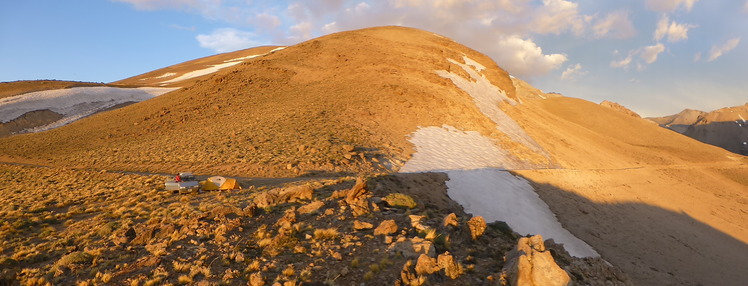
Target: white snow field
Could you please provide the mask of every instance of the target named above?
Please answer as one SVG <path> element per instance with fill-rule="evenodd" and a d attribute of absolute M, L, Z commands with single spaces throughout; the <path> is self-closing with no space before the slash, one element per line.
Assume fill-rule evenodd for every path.
<path fill-rule="evenodd" d="M 181 76 L 175 78 L 160 82 L 161 84 L 165 84 L 182 81 L 193 78 L 214 73 L 222 69 L 242 63 L 242 61 L 235 61 L 231 62 L 227 62 L 222 64 L 212 65 L 207 68 L 196 70 L 182 74 Z"/>
<path fill-rule="evenodd" d="M 521 161 L 499 146 L 497 142 L 474 131 L 462 131 L 450 126 L 446 125 L 442 127 L 421 127 L 409 137 L 409 141 L 415 145 L 415 152 L 399 171 L 404 173 L 419 172 L 444 172 L 450 177 L 447 183 L 449 197 L 463 206 L 466 212 L 484 217 L 489 222 L 504 221 L 515 231 L 521 234 L 539 234 L 547 239 L 551 238 L 564 245 L 571 255 L 579 257 L 595 257 L 599 255 L 593 248 L 564 229 L 548 206 L 537 194 L 534 189 L 526 180 L 514 176 L 505 170 L 512 169 L 525 168 L 528 164 Z M 545 155 L 545 151 L 510 117 L 503 112 L 498 105 L 502 102 L 517 104 L 506 96 L 505 92 L 492 84 L 479 72 L 486 68 L 465 56 L 465 64 L 449 60 L 465 69 L 474 81 L 462 78 L 458 75 L 444 71 L 436 71 L 439 75 L 451 79 L 454 84 L 472 96 L 476 104 L 485 115 L 497 124 L 497 129 L 509 135 L 511 139 Z"/>
<path fill-rule="evenodd" d="M 520 143 L 534 151 L 547 156 L 546 152 L 510 117 L 506 113 L 499 108 L 502 101 L 512 105 L 518 104 L 507 96 L 505 92 L 490 82 L 484 75 L 480 73 L 485 67 L 464 55 L 465 64 L 456 61 L 452 59 L 448 59 L 450 62 L 459 66 L 470 75 L 471 79 L 464 78 L 457 74 L 442 70 L 436 71 L 437 74 L 452 81 L 455 85 L 470 95 L 481 112 L 495 123 L 498 130 L 510 137 L 514 141 Z"/>
<path fill-rule="evenodd" d="M 193 71 L 185 73 L 178 77 L 164 81 L 159 83 L 163 85 L 167 84 L 186 80 L 197 77 L 214 73 L 222 69 L 236 65 L 241 63 L 245 60 L 254 58 L 266 55 L 285 48 L 286 47 L 279 47 L 265 53 L 253 55 L 226 60 L 221 64 L 211 65 L 206 68 Z M 174 73 L 166 73 L 168 74 L 175 75 Z"/>
<path fill-rule="evenodd" d="M 62 119 L 51 124 L 25 131 L 26 132 L 38 132 L 59 127 L 95 113 L 117 105 L 129 102 L 138 102 L 158 96 L 177 89 L 173 88 L 144 87 L 138 88 L 97 87 L 74 87 L 76 88 L 49 90 L 27 93 L 11 97 L 0 99 L 0 122 L 7 122 L 31 111 L 47 109 L 62 115 Z"/>

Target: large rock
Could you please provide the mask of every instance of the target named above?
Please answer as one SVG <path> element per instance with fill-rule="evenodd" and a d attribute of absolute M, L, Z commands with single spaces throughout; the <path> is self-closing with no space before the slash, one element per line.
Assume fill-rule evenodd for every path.
<path fill-rule="evenodd" d="M 432 242 L 418 237 L 414 237 L 406 240 L 399 241 L 390 246 L 387 251 L 394 253 L 398 253 L 402 256 L 408 258 L 417 258 L 421 254 L 425 254 L 431 257 L 435 256 L 436 252 L 435 248 Z"/>
<path fill-rule="evenodd" d="M 472 239 L 474 240 L 481 236 L 485 231 L 486 227 L 486 223 L 485 219 L 481 216 L 476 216 L 472 218 L 467 222 L 467 223 L 469 227 Z"/>
<path fill-rule="evenodd" d="M 441 270 L 437 263 L 436 259 L 432 258 L 425 254 L 421 254 L 418 258 L 416 263 L 415 270 L 418 275 L 425 275 L 432 274 Z"/>
<path fill-rule="evenodd" d="M 524 237 L 519 240 L 517 246 L 506 255 L 506 261 L 502 273 L 508 285 L 537 286 L 557 286 L 568 285 L 571 280 L 567 272 L 560 268 L 553 259 L 551 252 L 547 250 L 540 235 L 536 235 L 530 238 Z"/>
<path fill-rule="evenodd" d="M 356 183 L 353 188 L 348 191 L 344 201 L 352 210 L 354 216 L 358 216 L 370 213 L 369 201 L 368 200 L 371 196 L 366 189 L 367 185 L 366 180 L 362 178 L 358 178 Z"/>
<path fill-rule="evenodd" d="M 297 186 L 282 189 L 275 189 L 258 194 L 253 200 L 257 207 L 262 208 L 269 207 L 285 203 L 294 202 L 298 202 L 304 200 L 312 200 L 314 190 L 311 186 L 305 185 Z"/>
<path fill-rule="evenodd" d="M 464 273 L 463 268 L 454 258 L 448 251 L 443 254 L 438 255 L 437 262 L 440 269 L 444 270 L 444 274 L 452 279 L 455 279 Z"/>
<path fill-rule="evenodd" d="M 381 222 L 379 226 L 374 230 L 374 235 L 389 235 L 395 233 L 398 229 L 397 225 L 394 220 L 386 220 Z"/>

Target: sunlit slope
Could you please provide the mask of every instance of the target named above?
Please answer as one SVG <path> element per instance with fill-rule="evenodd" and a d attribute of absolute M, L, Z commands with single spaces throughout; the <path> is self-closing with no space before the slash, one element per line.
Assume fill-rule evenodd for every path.
<path fill-rule="evenodd" d="M 198 80 L 206 78 L 207 76 L 220 70 L 226 68 L 239 64 L 247 60 L 263 56 L 283 48 L 278 46 L 263 46 L 233 52 L 214 55 L 184 62 L 111 83 L 115 85 L 158 86 L 178 86 L 182 87 L 191 85 Z"/>
<path fill-rule="evenodd" d="M 521 175 L 530 180 L 566 228 L 598 250 L 602 256 L 625 270 L 638 284 L 653 285 L 666 282 L 689 285 L 697 281 L 704 284 L 737 285 L 748 278 L 736 265 L 745 265 L 748 246 L 748 180 L 748 158 L 696 141 L 652 124 L 586 101 L 570 98 L 555 98 L 527 102 L 512 114 L 539 143 L 554 156 L 561 168 L 556 169 L 516 171 Z"/>
<path fill-rule="evenodd" d="M 419 30 L 395 27 L 384 27 L 335 34 L 290 47 L 225 68 L 180 90 L 128 107 L 97 115 L 53 131 L 7 139 L 0 144 L 0 153 L 10 160 L 60 165 L 130 170 L 215 172 L 253 176 L 290 175 L 311 172 L 346 172 L 394 170 L 413 153 L 406 137 L 420 126 L 439 126 L 446 124 L 465 130 L 476 130 L 494 139 L 508 141 L 478 109 L 472 99 L 449 80 L 436 74 L 436 69 L 465 74 L 463 69 L 448 60 L 470 57 L 488 68 L 482 73 L 510 97 L 515 97 L 514 88 L 508 75 L 487 57 L 441 36 Z"/>

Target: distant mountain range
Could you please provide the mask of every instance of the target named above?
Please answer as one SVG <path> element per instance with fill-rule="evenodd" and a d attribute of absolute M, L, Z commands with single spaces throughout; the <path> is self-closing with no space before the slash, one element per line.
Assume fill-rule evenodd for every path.
<path fill-rule="evenodd" d="M 708 144 L 718 146 L 735 153 L 744 155 L 748 155 L 748 125 L 746 121 L 748 118 L 748 103 L 744 104 L 746 105 L 724 108 L 708 112 L 696 110 L 686 109 L 677 114 L 661 117 L 655 117 L 647 118 L 661 126 Z"/>

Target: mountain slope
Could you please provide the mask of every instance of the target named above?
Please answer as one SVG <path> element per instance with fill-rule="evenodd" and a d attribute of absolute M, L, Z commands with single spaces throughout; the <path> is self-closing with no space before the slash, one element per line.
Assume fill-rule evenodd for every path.
<path fill-rule="evenodd" d="M 233 52 L 214 55 L 185 62 L 156 70 L 132 77 L 111 83 L 115 85 L 157 86 L 183 86 L 190 85 L 200 78 L 218 71 L 225 68 L 241 63 L 246 60 L 262 56 L 275 51 L 283 49 L 283 47 L 275 46 L 263 46 Z"/>
<path fill-rule="evenodd" d="M 736 154 L 748 155 L 748 125 L 746 125 L 746 118 L 748 118 L 748 104 L 744 105 L 720 109 L 708 112 L 687 109 L 675 115 L 648 119 L 657 123 L 661 126 L 672 130 L 702 142 L 721 147 Z"/>
<path fill-rule="evenodd" d="M 0 139 L 0 160 L 63 167 L 156 172 L 194 171 L 198 173 L 269 177 L 278 176 L 391 173 L 397 171 L 446 173 L 443 179 L 452 200 L 461 195 L 466 211 L 492 211 L 499 205 L 478 206 L 482 199 L 500 197 L 497 191 L 540 197 L 549 210 L 543 213 L 560 220 L 560 225 L 591 246 L 600 255 L 629 274 L 635 283 L 647 285 L 695 283 L 729 285 L 748 279 L 740 267 L 746 264 L 748 233 L 746 158 L 687 138 L 609 108 L 578 99 L 548 95 L 512 78 L 488 57 L 441 36 L 419 30 L 395 27 L 382 27 L 333 34 L 253 58 L 185 83 L 182 89 L 142 102 L 93 116 L 54 130 Z M 500 202 L 519 210 L 538 207 L 525 201 Z M 472 188 L 489 176 L 494 179 L 477 191 Z M 538 217 L 519 217 L 527 221 L 537 221 Z"/>
<path fill-rule="evenodd" d="M 412 148 L 405 138 L 418 127 L 447 124 L 463 129 L 477 130 L 501 140 L 501 136 L 470 100 L 454 87 L 450 81 L 435 74 L 434 70 L 462 70 L 443 58 L 461 58 L 463 53 L 490 64 L 490 59 L 450 40 L 414 30 L 371 29 L 366 31 L 336 34 L 294 46 L 217 72 L 208 79 L 149 101 L 92 117 L 77 124 L 42 135 L 11 138 L 25 147 L 1 150 L 3 154 L 37 161 L 54 160 L 57 164 L 86 166 L 95 158 L 97 166 L 113 169 L 172 171 L 190 168 L 197 171 L 261 175 L 290 175 L 297 171 L 349 171 L 391 169 L 410 155 Z M 508 75 L 494 64 L 485 74 L 514 97 L 514 89 Z M 352 145 L 367 158 L 363 161 L 358 155 L 347 159 L 344 145 Z"/>

